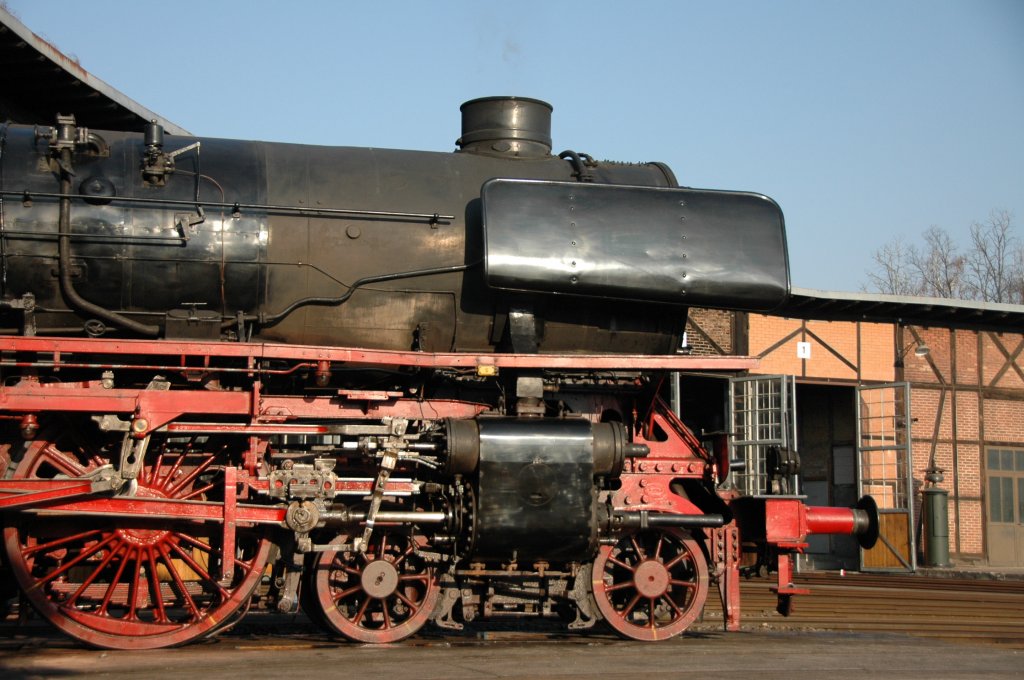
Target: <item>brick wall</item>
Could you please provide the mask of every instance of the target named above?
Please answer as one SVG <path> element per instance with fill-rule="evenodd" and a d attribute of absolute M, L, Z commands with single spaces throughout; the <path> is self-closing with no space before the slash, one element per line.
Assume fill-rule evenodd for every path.
<path fill-rule="evenodd" d="M 727 355 L 734 354 L 734 329 L 736 321 L 736 313 L 720 310 L 694 308 L 689 310 L 686 330 L 688 345 L 692 354 L 697 355 Z"/>
<path fill-rule="evenodd" d="M 985 438 L 987 442 L 998 445 L 1004 444 L 1024 446 L 1024 395 L 1020 395 L 1015 399 L 988 398 L 984 400 L 984 416 Z"/>
<path fill-rule="evenodd" d="M 1024 380 L 1021 375 L 1024 358 L 1024 334 L 997 334 L 910 327 L 899 329 L 908 354 L 901 375 L 912 384 L 913 472 L 917 488 L 923 485 L 923 470 L 932 464 L 945 469 L 945 479 L 939 486 L 949 491 L 950 549 L 955 558 L 968 559 L 984 558 L 986 550 L 986 480 L 985 453 L 988 446 L 997 445 L 1024 446 Z M 926 358 L 915 357 L 913 350 L 921 342 L 931 350 Z"/>
<path fill-rule="evenodd" d="M 754 372 L 761 374 L 781 374 L 794 375 L 811 380 L 822 380 L 855 383 L 860 382 L 891 382 L 894 377 L 894 333 L 892 325 L 850 322 L 805 321 L 758 315 L 751 315 L 749 321 L 749 348 L 752 355 L 761 357 L 761 364 Z M 801 341 L 810 345 L 810 358 L 803 359 L 798 356 L 797 349 Z"/>

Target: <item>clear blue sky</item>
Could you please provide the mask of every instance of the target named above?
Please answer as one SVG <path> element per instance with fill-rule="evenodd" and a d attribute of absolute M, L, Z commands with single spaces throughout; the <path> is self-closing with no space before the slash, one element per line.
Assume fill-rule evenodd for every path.
<path fill-rule="evenodd" d="M 964 242 L 971 221 L 985 219 L 993 208 L 1013 211 L 1018 236 L 1024 237 L 1024 2 L 1017 0 L 806 2 L 632 2 L 484 1 L 281 2 L 220 0 L 159 2 L 43 0 L 6 0 L 8 10 L 95 75 L 156 112 L 199 135 L 321 144 L 451 150 L 459 133 L 459 104 L 474 97 L 508 94 L 541 98 L 554 105 L 553 132 L 555 152 L 568 148 L 617 161 L 666 161 L 686 186 L 759 191 L 777 199 L 786 215 L 794 285 L 835 290 L 859 290 L 873 250 L 898 234 L 914 240 L 931 225 L 942 226 Z"/>

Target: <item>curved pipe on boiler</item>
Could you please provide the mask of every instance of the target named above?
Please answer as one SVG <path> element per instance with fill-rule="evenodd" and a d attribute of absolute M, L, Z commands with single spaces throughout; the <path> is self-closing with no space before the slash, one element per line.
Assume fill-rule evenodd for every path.
<path fill-rule="evenodd" d="M 71 230 L 70 220 L 71 204 L 71 149 L 62 149 L 61 154 L 61 197 L 59 205 L 58 234 L 58 263 L 60 287 L 69 307 L 88 314 L 113 325 L 138 334 L 150 337 L 157 337 L 160 333 L 160 326 L 143 324 L 88 301 L 81 297 L 75 289 L 73 284 L 70 264 L 71 256 L 70 244 Z"/>

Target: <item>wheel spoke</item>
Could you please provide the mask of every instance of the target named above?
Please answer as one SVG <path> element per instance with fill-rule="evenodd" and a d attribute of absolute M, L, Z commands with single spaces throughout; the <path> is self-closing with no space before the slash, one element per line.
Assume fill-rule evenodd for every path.
<path fill-rule="evenodd" d="M 607 559 L 607 561 L 620 567 L 627 570 L 632 573 L 635 572 L 635 567 L 628 564 L 614 557 L 610 556 Z"/>
<path fill-rule="evenodd" d="M 357 626 L 365 613 L 372 599 L 366 598 L 353 619 L 349 621 Z"/>
<path fill-rule="evenodd" d="M 685 581 L 674 579 L 670 579 L 669 583 L 673 585 L 679 586 L 687 589 L 692 590 L 697 588 L 697 584 L 690 581 Z"/>
<path fill-rule="evenodd" d="M 406 597 L 400 590 L 396 590 L 394 594 L 399 599 L 407 606 L 412 610 L 412 616 L 419 610 L 419 606 Z"/>
<path fill-rule="evenodd" d="M 398 577 L 399 582 L 407 582 L 409 581 L 425 583 L 429 583 L 431 579 L 431 576 L 427 574 L 405 574 Z"/>
<path fill-rule="evenodd" d="M 211 465 L 215 460 L 214 456 L 210 455 L 207 458 L 176 484 L 171 489 L 167 490 L 167 495 L 173 498 L 177 498 L 177 494 L 184 488 L 191 483 Z"/>
<path fill-rule="evenodd" d="M 91 530 L 81 533 L 59 538 L 49 542 L 30 546 L 22 548 L 22 554 L 26 556 L 41 551 L 47 551 L 55 547 L 60 546 L 96 535 L 101 534 L 101 530 Z"/>
<path fill-rule="evenodd" d="M 93 584 L 114 558 L 121 547 L 120 546 L 107 551 L 107 555 L 103 558 L 98 566 L 93 571 L 83 582 L 79 588 L 67 599 L 66 605 L 72 606 L 83 593 Z"/>
<path fill-rule="evenodd" d="M 175 532 L 175 536 L 184 542 L 209 554 L 213 552 L 212 546 L 188 534 L 179 531 Z"/>
<path fill-rule="evenodd" d="M 131 553 L 131 548 L 125 545 L 120 545 L 118 551 L 123 546 L 125 551 L 123 556 L 119 562 L 117 570 L 114 576 L 111 580 L 105 593 L 98 612 L 105 615 L 108 609 L 113 596 L 130 559 Z"/>
<path fill-rule="evenodd" d="M 61 473 L 66 474 L 70 477 L 83 477 L 88 470 L 68 454 L 62 452 L 51 443 L 45 446 L 41 451 L 42 457 L 44 458 Z"/>
<path fill-rule="evenodd" d="M 675 566 L 685 560 L 688 561 L 692 561 L 692 556 L 688 552 L 684 551 L 665 564 L 665 569 L 670 570 Z"/>
<path fill-rule="evenodd" d="M 186 495 L 179 496 L 179 500 L 190 500 L 205 493 L 210 490 L 216 487 L 216 484 L 211 483 L 205 486 L 199 488 Z"/>
<path fill-rule="evenodd" d="M 108 545 L 116 539 L 116 535 L 111 535 L 102 541 L 88 548 L 82 552 L 75 558 L 64 564 L 48 574 L 38 579 L 40 584 L 49 582 L 64 573 L 72 567 L 87 559 Z"/>
<path fill-rule="evenodd" d="M 676 618 L 683 615 L 684 612 L 680 608 L 671 597 L 666 596 L 662 597 L 670 606 L 675 612 L 677 616 Z"/>
<path fill-rule="evenodd" d="M 243 571 L 248 575 L 253 572 L 255 566 L 258 558 L 257 553 L 253 553 L 247 559 L 236 554 L 234 562 L 236 566 L 241 566 Z"/>
<path fill-rule="evenodd" d="M 605 587 L 604 591 L 607 593 L 616 591 L 628 588 L 635 588 L 635 581 L 627 581 L 607 586 Z"/>
<path fill-rule="evenodd" d="M 173 482 L 175 476 L 185 460 L 188 451 L 187 447 L 186 450 L 180 453 L 161 484 L 157 488 L 163 491 L 169 496 L 170 494 L 166 492 L 167 485 Z"/>
<path fill-rule="evenodd" d="M 189 611 L 193 620 L 198 620 L 201 616 L 200 611 L 196 603 L 188 591 L 186 585 L 175 567 L 171 558 L 165 547 L 161 545 L 158 548 L 159 553 L 166 567 L 177 590 Z"/>
<path fill-rule="evenodd" d="M 643 560 L 645 556 L 644 552 L 641 548 L 638 542 L 635 534 L 630 536 L 630 541 L 633 548 L 639 560 Z"/>
<path fill-rule="evenodd" d="M 335 601 L 338 602 L 354 594 L 362 592 L 362 585 L 356 585 L 358 586 L 351 587 L 340 592 L 335 594 Z"/>
<path fill-rule="evenodd" d="M 145 481 L 148 486 L 156 486 L 158 481 L 159 473 L 162 467 L 165 448 L 163 446 L 153 466 L 148 469 L 148 474 L 145 475 Z"/>
<path fill-rule="evenodd" d="M 640 601 L 643 597 L 638 592 L 630 601 L 622 611 L 621 615 L 624 619 L 630 614 Z"/>
<path fill-rule="evenodd" d="M 134 568 L 129 583 L 129 610 L 126 619 L 132 621 L 137 620 L 137 610 L 139 595 L 139 583 L 141 575 L 142 564 L 141 555 L 141 549 L 136 548 L 131 551 L 133 555 Z"/>
<path fill-rule="evenodd" d="M 405 551 L 400 554 L 398 558 L 394 562 L 394 564 L 397 568 L 408 557 L 415 552 L 416 548 L 415 544 L 408 547 Z"/>
<path fill-rule="evenodd" d="M 193 557 L 183 550 L 177 545 L 172 543 L 170 547 L 172 551 L 177 553 L 186 564 L 207 583 L 215 587 L 223 599 L 228 599 L 228 593 L 223 586 L 206 571 Z"/>
<path fill-rule="evenodd" d="M 159 576 L 154 550 L 151 547 L 146 549 L 148 566 L 148 573 L 151 591 L 151 598 L 156 610 L 156 621 L 161 622 L 167 622 L 167 618 Z"/>

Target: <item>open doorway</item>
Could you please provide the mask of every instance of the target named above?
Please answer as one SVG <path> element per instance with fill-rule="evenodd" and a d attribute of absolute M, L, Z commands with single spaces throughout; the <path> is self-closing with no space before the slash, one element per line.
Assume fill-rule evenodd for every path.
<path fill-rule="evenodd" d="M 685 424 L 700 438 L 703 433 L 724 432 L 727 428 L 728 376 L 709 376 L 679 373 L 678 414 Z"/>
<path fill-rule="evenodd" d="M 856 423 L 856 387 L 819 384 L 797 384 L 796 388 L 797 438 L 801 460 L 800 487 L 807 498 L 807 505 L 852 507 L 857 501 Z M 806 554 L 799 559 L 802 568 L 827 570 L 846 569 L 855 570 L 859 568 L 859 547 L 854 537 L 841 535 L 810 536 Z"/>

